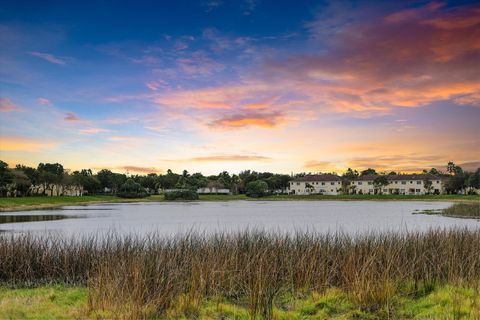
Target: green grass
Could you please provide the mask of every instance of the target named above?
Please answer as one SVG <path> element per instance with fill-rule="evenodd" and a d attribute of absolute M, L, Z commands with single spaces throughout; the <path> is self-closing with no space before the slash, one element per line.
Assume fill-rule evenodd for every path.
<path fill-rule="evenodd" d="M 467 320 L 480 319 L 480 295 L 477 290 L 460 286 L 443 285 L 433 288 L 424 295 L 416 296 L 403 292 L 399 292 L 392 297 L 390 306 L 377 310 L 366 310 L 356 303 L 354 298 L 343 291 L 335 288 L 329 289 L 322 293 L 312 292 L 305 294 L 299 294 L 297 298 L 287 295 L 281 296 L 276 299 L 273 311 L 273 319 L 283 320 L 320 319 L 399 319 L 462 319 Z M 83 287 L 67 287 L 66 286 L 45 286 L 28 289 L 16 289 L 0 288 L 0 319 L 84 319 L 109 318 L 109 313 L 102 310 L 87 310 L 88 290 Z M 163 319 L 228 319 L 249 320 L 250 316 L 243 300 L 230 300 L 220 297 L 198 302 L 197 306 L 188 305 L 180 301 L 171 308 Z"/>
<path fill-rule="evenodd" d="M 242 194 L 237 195 L 200 195 L 199 201 L 233 201 L 237 200 L 260 201 L 286 200 L 295 201 L 344 200 L 404 200 L 443 201 L 459 201 L 480 202 L 480 196 L 476 195 L 282 195 L 270 196 L 259 198 L 250 198 Z M 93 196 L 71 197 L 67 196 L 39 197 L 0 198 L 0 211 L 26 210 L 55 208 L 61 206 L 108 202 L 153 202 L 164 201 L 163 195 L 154 195 L 147 198 L 137 199 L 125 199 L 113 196 Z"/>
<path fill-rule="evenodd" d="M 14 289 L 0 288 L 0 319 L 61 319 L 78 319 L 86 317 L 87 299 L 87 290 L 82 287 L 45 286 L 43 287 L 28 289 Z"/>

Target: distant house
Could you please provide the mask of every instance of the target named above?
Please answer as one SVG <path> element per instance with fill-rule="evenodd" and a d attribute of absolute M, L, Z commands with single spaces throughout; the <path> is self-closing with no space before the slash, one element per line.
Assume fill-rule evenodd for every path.
<path fill-rule="evenodd" d="M 438 176 L 430 174 L 400 174 L 396 175 L 386 175 L 388 185 L 382 186 L 380 190 L 375 189 L 374 181 L 379 175 L 369 175 L 361 176 L 353 180 L 350 185 L 350 193 L 357 194 L 373 194 L 377 193 L 386 194 L 411 195 L 436 194 L 442 194 L 444 191 L 444 186 L 441 178 Z"/>
<path fill-rule="evenodd" d="M 336 195 L 341 194 L 342 184 L 342 178 L 334 174 L 318 174 L 316 175 L 306 175 L 302 177 L 298 177 L 290 181 L 289 186 L 289 193 L 292 194 L 304 195 L 313 194 Z"/>
<path fill-rule="evenodd" d="M 231 193 L 230 190 L 231 189 L 223 188 L 214 188 L 216 187 L 211 188 L 205 187 L 206 188 L 201 188 L 197 189 L 197 193 L 200 194 L 222 194 L 227 195 Z"/>

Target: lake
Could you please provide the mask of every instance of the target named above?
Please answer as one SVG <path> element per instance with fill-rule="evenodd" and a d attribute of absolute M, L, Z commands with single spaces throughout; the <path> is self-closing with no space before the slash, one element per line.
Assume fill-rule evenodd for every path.
<path fill-rule="evenodd" d="M 366 232 L 386 232 L 423 231 L 433 228 L 454 228 L 459 227 L 480 228 L 479 220 L 458 219 L 434 215 L 412 214 L 419 210 L 438 210 L 451 206 L 449 202 L 400 201 L 229 201 L 227 202 L 153 202 L 97 204 L 65 207 L 54 210 L 42 210 L 4 213 L 0 214 L 0 232 L 32 232 L 37 233 L 56 232 L 67 235 L 101 234 L 111 232 L 122 234 L 142 234 L 154 232 L 168 236 L 193 231 L 208 233 L 222 231 L 231 232 L 252 229 L 280 232 L 308 231 L 323 233 L 340 231 L 351 235 Z"/>

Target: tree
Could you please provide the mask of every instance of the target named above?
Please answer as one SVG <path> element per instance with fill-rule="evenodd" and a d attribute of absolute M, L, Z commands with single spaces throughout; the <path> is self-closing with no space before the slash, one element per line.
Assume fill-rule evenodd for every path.
<path fill-rule="evenodd" d="M 369 168 L 368 169 L 361 171 L 360 177 L 361 176 L 371 175 L 375 175 L 377 174 L 375 170 L 376 169 Z"/>
<path fill-rule="evenodd" d="M 359 175 L 358 171 L 357 170 L 353 170 L 350 168 L 348 168 L 346 172 L 342 175 L 343 177 L 349 180 L 353 180 L 357 178 Z"/>
<path fill-rule="evenodd" d="M 13 181 L 15 188 L 14 192 L 16 196 L 26 196 L 32 184 L 31 180 L 28 177 L 22 170 L 14 169 L 12 173 L 14 177 Z"/>
<path fill-rule="evenodd" d="M 8 185 L 12 183 L 14 178 L 14 177 L 6 162 L 0 160 L 0 195 L 2 196 L 6 196 L 7 194 L 8 189 Z"/>
<path fill-rule="evenodd" d="M 471 192 L 475 193 L 475 189 L 480 189 L 480 168 L 478 168 L 475 172 L 471 173 L 467 181 L 467 185 L 471 190 Z"/>
<path fill-rule="evenodd" d="M 98 179 L 99 178 L 95 177 L 90 169 L 83 169 L 80 171 L 74 171 L 72 179 L 74 184 L 78 186 L 80 186 L 90 194 L 95 194 L 101 189 L 102 185 Z"/>
<path fill-rule="evenodd" d="M 423 180 L 424 188 L 426 190 L 426 194 L 430 194 L 433 188 L 432 183 L 432 181 L 427 177 Z"/>
<path fill-rule="evenodd" d="M 40 163 L 37 168 L 39 175 L 39 180 L 43 185 L 43 193 L 45 194 L 48 189 L 52 193 L 49 195 L 53 196 L 53 192 L 55 184 L 57 187 L 57 196 L 59 191 L 58 185 L 62 182 L 64 173 L 65 171 L 62 165 L 58 163 Z"/>
<path fill-rule="evenodd" d="M 448 162 L 447 167 L 447 172 L 452 175 L 454 174 L 456 165 L 452 162 L 450 162 L 452 161 Z"/>
<path fill-rule="evenodd" d="M 376 177 L 373 182 L 374 186 L 375 189 L 377 194 L 382 194 L 382 189 L 389 184 L 387 177 L 383 175 L 379 175 L 381 176 Z"/>
<path fill-rule="evenodd" d="M 250 197 L 261 197 L 265 195 L 268 189 L 268 187 L 267 183 L 261 180 L 256 180 L 254 181 L 248 182 L 246 185 L 246 195 Z"/>

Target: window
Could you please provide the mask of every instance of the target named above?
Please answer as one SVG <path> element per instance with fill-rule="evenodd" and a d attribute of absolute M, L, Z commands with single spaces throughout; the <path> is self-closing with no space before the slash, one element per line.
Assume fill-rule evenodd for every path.
<path fill-rule="evenodd" d="M 414 191 L 419 192 L 420 192 L 420 189 L 417 189 Z"/>
<path fill-rule="evenodd" d="M 333 189 L 331 189 L 331 192 L 333 192 Z"/>
<path fill-rule="evenodd" d="M 299 181 L 298 183 L 297 181 L 297 185 L 300 185 Z"/>
<path fill-rule="evenodd" d="M 372 185 L 372 182 L 370 181 L 368 181 L 368 185 Z"/>
<path fill-rule="evenodd" d="M 325 182 L 322 182 L 321 185 L 325 185 Z"/>
<path fill-rule="evenodd" d="M 334 185 L 334 182 L 331 182 L 331 185 Z"/>
<path fill-rule="evenodd" d="M 398 184 L 398 181 L 393 182 L 396 184 Z"/>
<path fill-rule="evenodd" d="M 441 183 L 439 182 L 441 181 L 436 181 L 437 184 Z"/>
<path fill-rule="evenodd" d="M 358 185 L 362 185 L 362 182 L 358 182 Z"/>
<path fill-rule="evenodd" d="M 421 181 L 417 181 L 417 184 L 421 184 L 422 182 Z"/>
<path fill-rule="evenodd" d="M 406 183 L 406 181 L 402 181 L 401 184 L 405 185 Z"/>
<path fill-rule="evenodd" d="M 369 193 L 373 193 L 374 190 L 373 189 L 369 189 Z"/>

